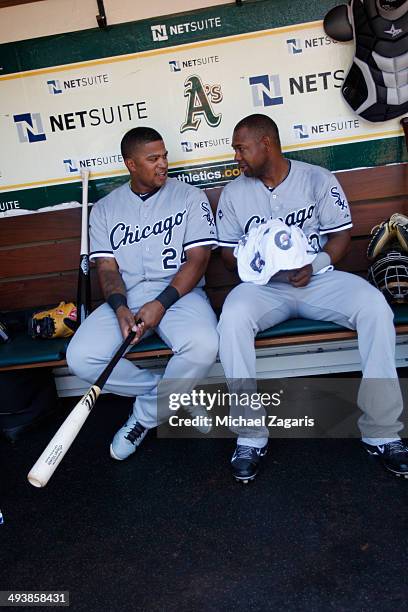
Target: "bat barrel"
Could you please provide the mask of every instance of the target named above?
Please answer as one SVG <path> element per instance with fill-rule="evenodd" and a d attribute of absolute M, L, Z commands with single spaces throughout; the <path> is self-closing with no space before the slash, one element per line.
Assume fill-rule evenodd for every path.
<path fill-rule="evenodd" d="M 75 439 L 93 407 L 101 391 L 95 384 L 89 390 L 86 394 L 74 408 L 60 427 L 39 458 L 30 471 L 27 477 L 30 483 L 36 487 L 44 487 L 56 469 Z"/>
<path fill-rule="evenodd" d="M 62 424 L 30 471 L 27 477 L 29 482 L 34 486 L 40 488 L 45 486 L 60 463 L 76 437 L 96 402 L 102 389 L 113 369 L 123 355 L 137 333 L 131 331 L 127 337 L 118 349 L 96 382 L 81 399 Z"/>
<path fill-rule="evenodd" d="M 28 477 L 28 479 L 31 485 L 38 488 L 42 488 L 46 483 L 43 482 L 38 479 L 37 476 L 29 474 Z"/>

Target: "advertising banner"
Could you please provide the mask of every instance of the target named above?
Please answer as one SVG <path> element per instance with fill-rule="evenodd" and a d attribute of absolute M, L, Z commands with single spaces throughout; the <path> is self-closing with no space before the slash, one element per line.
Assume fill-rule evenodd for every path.
<path fill-rule="evenodd" d="M 398 119 L 379 124 L 365 121 L 353 113 L 343 99 L 340 90 L 354 54 L 353 43 L 336 43 L 325 35 L 321 21 L 316 21 L 155 49 L 111 57 L 7 74 L 0 77 L 0 128 L 2 136 L 0 155 L 0 211 L 5 216 L 65 202 L 63 192 L 52 201 L 48 199 L 30 201 L 30 192 L 37 189 L 78 183 L 80 168 L 87 168 L 91 173 L 91 179 L 114 186 L 117 178 L 124 180 L 127 173 L 120 152 L 120 140 L 126 131 L 140 125 L 153 127 L 163 134 L 169 152 L 170 174 L 183 181 L 202 187 L 222 185 L 237 176 L 239 171 L 234 163 L 231 142 L 234 125 L 243 117 L 252 113 L 263 113 L 273 117 L 280 129 L 284 152 L 294 152 L 400 136 L 403 132 Z M 153 40 L 170 40 L 171 29 L 161 24 L 151 26 Z"/>

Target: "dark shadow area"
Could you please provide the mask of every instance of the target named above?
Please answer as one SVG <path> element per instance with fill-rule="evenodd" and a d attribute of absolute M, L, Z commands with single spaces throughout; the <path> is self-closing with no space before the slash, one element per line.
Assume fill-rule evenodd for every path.
<path fill-rule="evenodd" d="M 387 474 L 379 463 L 360 449 L 358 440 L 272 440 L 261 472 L 254 482 L 243 486 L 233 481 L 228 465 L 235 441 L 226 439 L 159 440 L 152 431 L 133 458 L 119 463 L 109 458 L 109 444 L 115 431 L 125 421 L 132 402 L 127 399 L 103 395 L 46 489 L 35 489 L 27 483 L 26 475 L 64 417 L 63 413 L 29 432 L 15 444 L 0 440 L 1 477 L 0 505 L 5 521 L 0 527 L 0 590 L 70 590 L 71 610 L 210 611 L 229 610 L 352 611 L 405 609 L 406 603 L 407 519 L 408 481 Z M 63 400 L 66 411 L 75 404 L 75 397 Z"/>

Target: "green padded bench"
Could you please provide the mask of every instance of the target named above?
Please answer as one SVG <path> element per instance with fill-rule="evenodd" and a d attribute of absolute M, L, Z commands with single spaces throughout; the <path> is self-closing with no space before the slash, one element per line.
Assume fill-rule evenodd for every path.
<path fill-rule="evenodd" d="M 53 367 L 66 365 L 65 357 L 69 339 L 33 339 L 26 334 L 20 331 L 10 342 L 0 345 L 0 371 L 4 370 L 19 369 L 37 367 Z M 132 353 L 141 357 L 149 357 L 156 356 L 169 355 L 172 353 L 155 333 L 153 336 L 143 340 L 132 348 Z"/>
<path fill-rule="evenodd" d="M 6 370 L 36 367 L 53 367 L 66 365 L 65 356 L 69 339 L 54 339 L 46 340 L 30 338 L 27 334 L 20 332 L 12 341 L 0 346 L 0 370 Z M 334 323 L 304 319 L 291 319 L 259 333 L 256 338 L 256 348 L 265 348 L 269 346 L 284 345 L 354 338 L 356 333 Z M 127 356 L 130 360 L 157 357 L 166 357 L 172 355 L 167 345 L 155 334 L 132 347 Z M 408 333 L 408 305 L 394 305 L 396 333 Z"/>

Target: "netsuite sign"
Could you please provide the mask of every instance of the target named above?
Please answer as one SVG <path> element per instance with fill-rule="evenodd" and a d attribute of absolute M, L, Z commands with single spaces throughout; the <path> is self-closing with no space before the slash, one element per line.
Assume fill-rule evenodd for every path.
<path fill-rule="evenodd" d="M 109 85 L 109 75 L 105 73 L 103 74 L 83 76 L 77 78 L 65 79 L 51 79 L 46 81 L 49 93 L 53 95 L 58 95 L 68 91 L 86 88 L 91 88 Z"/>
<path fill-rule="evenodd" d="M 151 26 L 151 33 L 153 41 L 158 42 L 166 41 L 175 36 L 179 36 L 188 33 L 194 33 L 221 27 L 222 25 L 220 17 L 210 17 L 205 19 L 192 21 L 168 26 L 159 24 Z"/>
<path fill-rule="evenodd" d="M 133 121 L 137 119 L 141 120 L 148 118 L 146 101 L 139 101 L 130 103 L 106 107 L 94 108 L 87 110 L 80 110 L 48 116 L 48 126 L 51 133 L 118 123 Z M 47 136 L 42 117 L 40 113 L 23 113 L 12 116 L 17 129 L 18 138 L 21 143 L 34 143 L 47 140 Z"/>
<path fill-rule="evenodd" d="M 288 77 L 287 84 L 284 80 L 285 92 L 283 92 L 282 79 L 279 74 L 250 76 L 248 80 L 251 90 L 253 107 L 265 107 L 283 104 L 285 95 L 292 96 L 326 91 L 335 88 L 341 88 L 344 81 L 344 70 L 339 69 L 334 71 L 324 71 L 320 72 Z"/>

